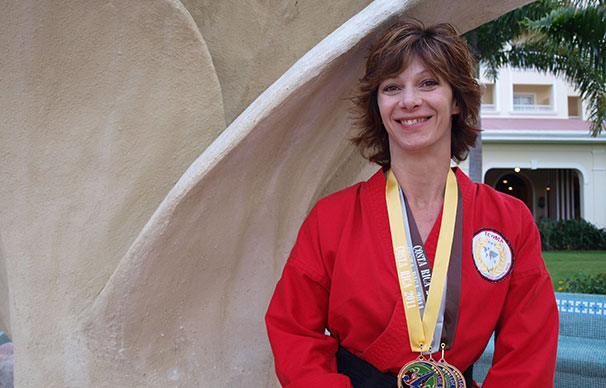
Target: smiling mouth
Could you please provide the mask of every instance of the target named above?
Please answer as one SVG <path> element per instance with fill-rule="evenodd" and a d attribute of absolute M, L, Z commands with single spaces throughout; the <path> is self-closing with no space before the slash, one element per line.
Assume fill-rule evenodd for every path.
<path fill-rule="evenodd" d="M 420 118 L 416 119 L 404 120 L 396 120 L 397 122 L 401 124 L 408 125 L 414 124 L 426 121 L 430 119 L 432 117 L 430 116 L 428 117 Z"/>

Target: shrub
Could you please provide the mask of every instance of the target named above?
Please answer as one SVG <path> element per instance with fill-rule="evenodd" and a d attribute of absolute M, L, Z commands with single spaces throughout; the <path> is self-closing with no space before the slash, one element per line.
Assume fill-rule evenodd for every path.
<path fill-rule="evenodd" d="M 606 295 L 606 273 L 603 273 L 591 275 L 587 275 L 583 273 L 577 273 L 576 275 L 570 276 L 564 280 L 559 282 L 559 286 L 557 291 L 564 292 L 594 294 L 601 294 Z"/>
<path fill-rule="evenodd" d="M 538 224 L 539 231 L 541 236 L 542 248 L 545 250 L 606 250 L 606 229 L 600 229 L 583 219 L 579 218 L 580 219 L 562 220 L 543 219 Z"/>

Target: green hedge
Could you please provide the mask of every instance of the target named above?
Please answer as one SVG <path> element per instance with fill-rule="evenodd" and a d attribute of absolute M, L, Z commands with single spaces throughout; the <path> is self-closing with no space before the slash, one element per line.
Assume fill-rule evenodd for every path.
<path fill-rule="evenodd" d="M 561 220 L 543 219 L 538 224 L 539 231 L 541 236 L 542 246 L 543 250 L 606 250 L 606 229 L 599 229 L 592 224 L 582 219 Z"/>
<path fill-rule="evenodd" d="M 606 273 L 587 275 L 583 273 L 577 273 L 576 275 L 570 276 L 564 280 L 559 282 L 559 286 L 556 291 L 576 293 L 593 294 L 599 294 L 606 295 Z"/>

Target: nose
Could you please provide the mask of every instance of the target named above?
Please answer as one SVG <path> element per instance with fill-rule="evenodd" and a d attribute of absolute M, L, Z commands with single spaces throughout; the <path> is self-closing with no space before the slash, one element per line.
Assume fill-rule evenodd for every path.
<path fill-rule="evenodd" d="M 399 107 L 408 110 L 413 109 L 421 105 L 422 101 L 418 92 L 415 88 L 404 88 L 400 94 Z"/>

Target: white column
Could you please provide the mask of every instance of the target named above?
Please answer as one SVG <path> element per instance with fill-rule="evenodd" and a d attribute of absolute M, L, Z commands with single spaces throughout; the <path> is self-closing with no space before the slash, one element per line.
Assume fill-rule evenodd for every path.
<path fill-rule="evenodd" d="M 593 162 L 591 188 L 587 188 L 593 193 L 593 211 L 589 212 L 586 212 L 585 217 L 588 221 L 600 228 L 606 227 L 606 156 L 606 146 L 605 148 L 592 150 Z"/>

